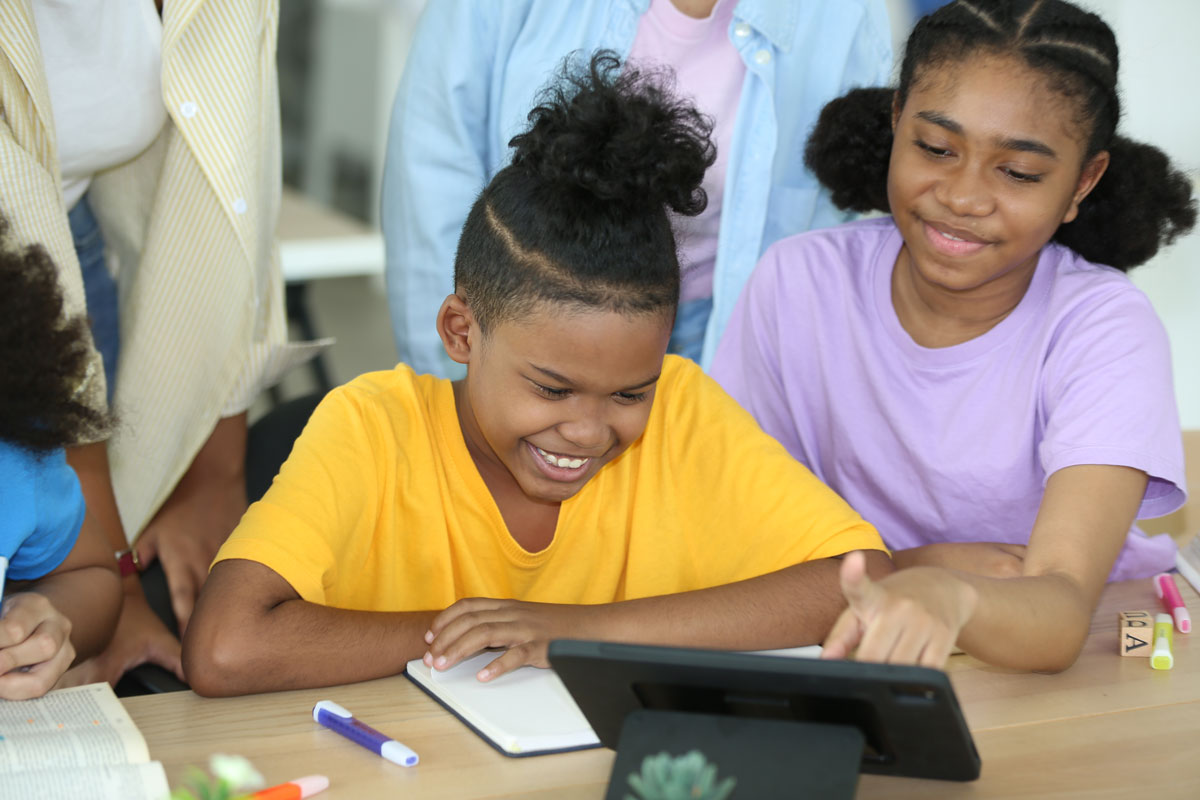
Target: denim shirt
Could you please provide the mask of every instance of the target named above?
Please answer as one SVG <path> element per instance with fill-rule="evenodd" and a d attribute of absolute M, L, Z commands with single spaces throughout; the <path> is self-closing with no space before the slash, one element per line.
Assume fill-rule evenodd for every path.
<path fill-rule="evenodd" d="M 382 192 L 382 225 L 386 241 L 388 295 L 400 358 L 419 371 L 451 377 L 462 374 L 446 357 L 435 328 L 436 311 L 453 288 L 452 268 L 460 230 L 480 190 L 510 160 L 509 140 L 524 129 L 539 92 L 568 53 L 606 48 L 627 56 L 650 0 L 437 0 L 428 4 L 417 29 L 393 109 Z M 847 220 L 803 164 L 804 143 L 824 104 L 854 87 L 887 85 L 892 66 L 889 32 L 884 0 L 739 0 L 728 33 L 747 69 L 733 134 L 714 271 L 713 308 L 705 335 L 702 363 L 707 368 L 742 288 L 764 250 L 781 237 Z"/>

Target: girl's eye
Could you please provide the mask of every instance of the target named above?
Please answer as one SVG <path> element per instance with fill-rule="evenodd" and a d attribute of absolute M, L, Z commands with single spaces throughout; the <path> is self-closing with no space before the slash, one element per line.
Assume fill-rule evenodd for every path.
<path fill-rule="evenodd" d="M 949 149 L 941 148 L 929 144 L 917 138 L 914 142 L 916 146 L 927 153 L 931 156 L 937 158 L 944 158 L 953 154 Z"/>
<path fill-rule="evenodd" d="M 1038 183 L 1041 179 L 1041 175 L 1019 172 L 1010 168 L 1006 168 L 1002 170 L 1008 177 L 1019 183 Z"/>
<path fill-rule="evenodd" d="M 617 392 L 613 395 L 621 402 L 629 404 L 634 404 L 642 401 L 646 399 L 649 393 L 647 392 L 632 393 L 624 392 Z"/>
<path fill-rule="evenodd" d="M 550 387 L 534 382 L 534 385 L 538 392 L 551 399 L 560 399 L 569 395 L 570 391 L 569 389 L 558 388 Z"/>

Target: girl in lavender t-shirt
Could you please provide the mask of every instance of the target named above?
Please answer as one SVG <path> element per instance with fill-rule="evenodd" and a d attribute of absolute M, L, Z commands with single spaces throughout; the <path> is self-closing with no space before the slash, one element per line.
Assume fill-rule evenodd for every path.
<path fill-rule="evenodd" d="M 768 250 L 742 296 L 713 363 L 712 373 L 775 437 L 878 527 L 903 570 L 872 584 L 852 557 L 843 566 L 843 588 L 851 604 L 825 644 L 834 658 L 857 644 L 860 658 L 941 665 L 954 643 L 988 662 L 1034 669 L 1065 669 L 1078 655 L 1104 580 L 1147 576 L 1171 567 L 1174 551 L 1170 537 L 1146 538 L 1133 520 L 1170 513 L 1185 501 L 1182 448 L 1166 335 L 1149 302 L 1123 275 L 1196 221 L 1189 183 L 1157 149 L 1118 137 L 1117 43 L 1103 20 L 1059 0 L 958 0 L 919 22 L 908 42 L 898 90 L 860 89 L 826 106 L 805 157 L 840 206 L 893 214 L 782 240 Z"/>

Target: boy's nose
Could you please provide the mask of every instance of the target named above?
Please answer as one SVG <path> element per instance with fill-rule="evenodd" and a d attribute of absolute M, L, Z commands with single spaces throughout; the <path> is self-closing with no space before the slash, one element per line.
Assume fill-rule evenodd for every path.
<path fill-rule="evenodd" d="M 611 427 L 601 419 L 595 418 L 584 418 L 558 424 L 558 433 L 573 446 L 579 449 L 579 455 L 595 456 L 606 450 L 612 442 L 613 437 Z"/>

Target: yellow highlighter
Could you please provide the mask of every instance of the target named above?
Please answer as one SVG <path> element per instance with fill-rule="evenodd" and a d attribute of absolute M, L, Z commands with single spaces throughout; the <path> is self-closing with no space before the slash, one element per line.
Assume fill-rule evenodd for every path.
<path fill-rule="evenodd" d="M 1154 629 L 1153 650 L 1151 656 L 1151 668 L 1162 670 L 1170 670 L 1173 666 L 1173 656 L 1171 648 L 1173 640 L 1172 636 L 1173 620 L 1169 614 L 1161 613 L 1156 615 Z"/>

